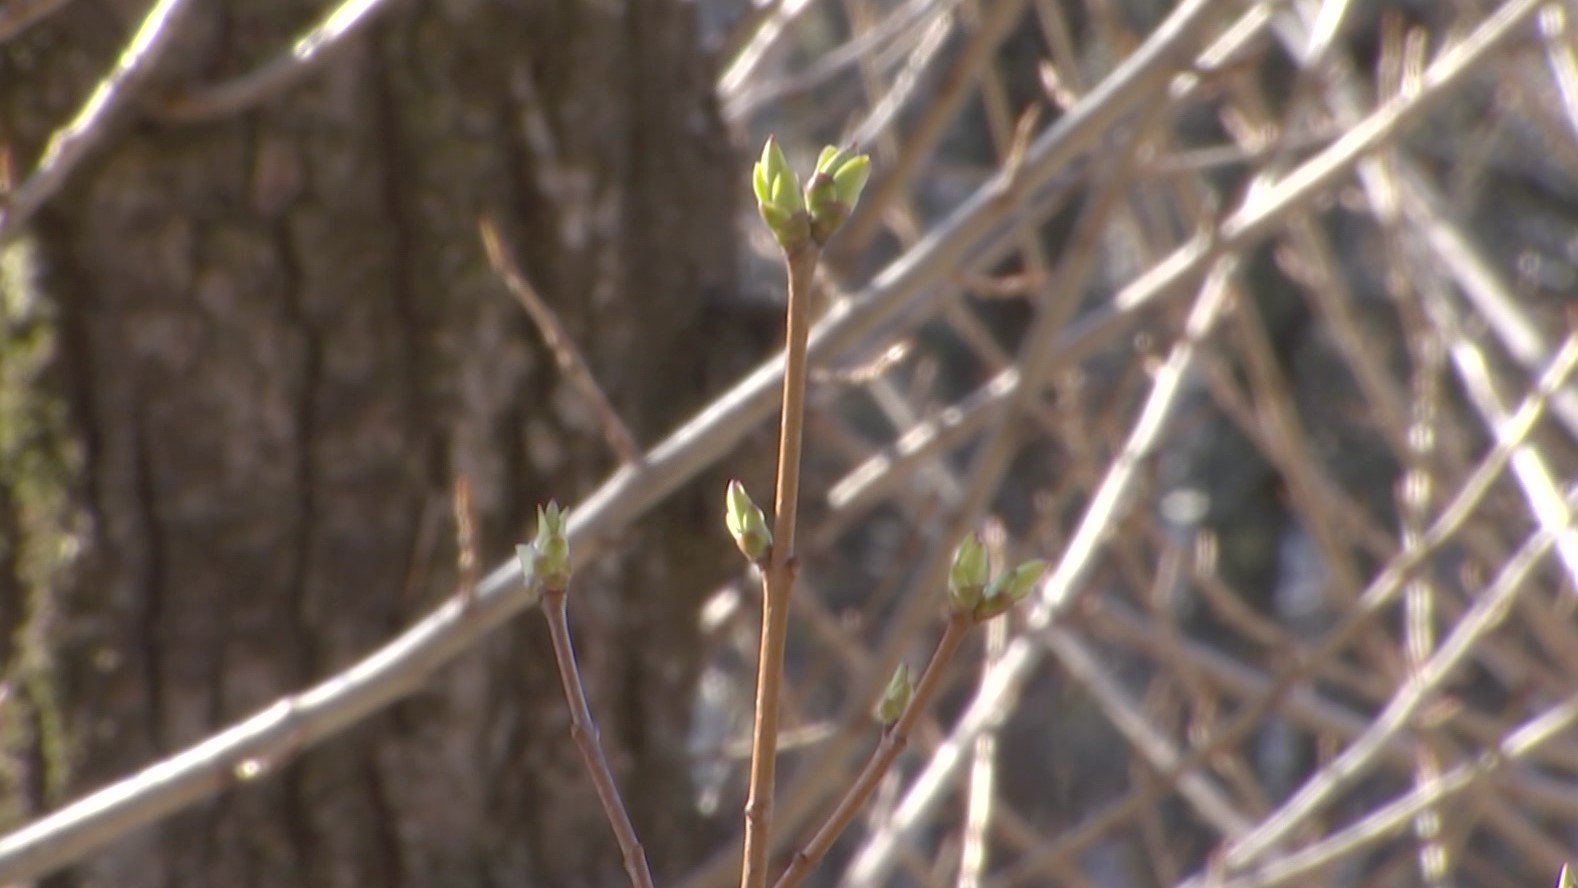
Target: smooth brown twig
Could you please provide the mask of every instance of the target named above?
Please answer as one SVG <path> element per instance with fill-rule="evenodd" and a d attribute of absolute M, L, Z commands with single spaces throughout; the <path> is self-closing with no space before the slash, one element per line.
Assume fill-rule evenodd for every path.
<path fill-rule="evenodd" d="M 795 572 L 794 551 L 807 370 L 807 348 L 812 300 L 811 285 L 821 250 L 809 243 L 784 254 L 788 280 L 787 332 L 772 552 L 763 579 L 763 616 L 748 798 L 745 810 L 744 856 L 741 888 L 762 888 L 766 885 L 769 838 L 773 804 L 781 686 L 791 592 Z"/>
<path fill-rule="evenodd" d="M 529 282 L 504 244 L 492 218 L 483 218 L 479 223 L 480 233 L 490 264 L 538 327 L 560 370 L 592 408 L 600 420 L 606 441 L 622 464 L 629 465 L 640 461 L 643 452 L 592 373 L 588 363 L 554 312 Z"/>
<path fill-rule="evenodd" d="M 549 627 L 557 664 L 571 717 L 571 735 L 581 754 L 622 853 L 625 869 L 634 888 L 652 888 L 653 884 L 645 854 L 620 795 L 610 767 L 601 747 L 599 733 L 589 709 L 568 626 L 567 593 L 561 590 L 544 589 L 542 605 Z"/>
<path fill-rule="evenodd" d="M 869 799 L 900 753 L 906 748 L 911 731 L 934 697 L 948 666 L 975 620 L 967 613 L 955 613 L 950 615 L 942 636 L 901 717 L 883 733 L 880 743 L 848 791 L 805 848 L 797 852 L 789 866 L 775 884 L 774 888 L 792 888 L 800 883 L 823 859 L 832 845 L 848 826 Z"/>

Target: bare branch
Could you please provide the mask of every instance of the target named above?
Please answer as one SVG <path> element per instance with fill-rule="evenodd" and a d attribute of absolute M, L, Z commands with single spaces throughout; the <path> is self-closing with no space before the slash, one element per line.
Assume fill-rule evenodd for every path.
<path fill-rule="evenodd" d="M 180 121 L 198 121 L 235 114 L 290 89 L 314 72 L 354 35 L 394 4 L 385 0 L 345 0 L 277 56 L 252 71 L 224 83 L 172 95 L 163 101 L 158 111 L 163 118 Z"/>
<path fill-rule="evenodd" d="M 539 329 L 560 370 L 598 416 L 606 442 L 624 466 L 641 460 L 641 449 L 592 373 L 589 364 L 552 309 L 541 297 L 523 274 L 510 252 L 504 245 L 492 220 L 485 218 L 479 223 L 482 240 L 490 263 Z"/>
<path fill-rule="evenodd" d="M 72 120 L 54 133 L 32 172 L 15 189 L 0 195 L 0 244 L 10 240 L 30 218 L 64 183 L 74 169 L 102 137 L 114 115 L 124 104 L 131 93 L 158 61 L 175 30 L 175 21 L 188 0 L 157 0 L 134 34 L 110 71 L 97 86 Z"/>
<path fill-rule="evenodd" d="M 912 699 L 897 722 L 885 732 L 866 766 L 850 786 L 843 798 L 803 850 L 796 854 L 789 867 L 775 884 L 774 888 L 794 888 L 820 863 L 834 842 L 851 823 L 907 745 L 911 731 L 923 713 L 929 708 L 945 672 L 974 621 L 968 614 L 958 613 L 951 617 L 921 678 L 914 690 Z"/>
<path fill-rule="evenodd" d="M 633 888 L 652 888 L 653 883 L 645 854 L 621 797 L 612 771 L 600 742 L 600 734 L 589 708 L 568 625 L 566 590 L 547 589 L 543 594 L 543 610 L 549 626 L 557 664 L 571 717 L 571 735 L 583 759 L 622 853 L 625 868 Z"/>

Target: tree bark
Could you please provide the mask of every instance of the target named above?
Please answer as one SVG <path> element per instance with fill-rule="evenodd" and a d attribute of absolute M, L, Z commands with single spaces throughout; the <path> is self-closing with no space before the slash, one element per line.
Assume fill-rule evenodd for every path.
<path fill-rule="evenodd" d="M 476 233 L 480 215 L 499 218 L 528 276 L 559 313 L 637 438 L 648 443 L 702 401 L 719 344 L 703 306 L 734 287 L 732 164 L 688 4 L 633 2 L 452 2 L 397 5 L 305 83 L 245 111 L 197 123 L 160 120 L 151 102 L 128 117 L 36 219 L 24 241 L 38 258 L 25 289 L 51 314 L 52 359 L 40 374 L 60 403 L 60 442 L 41 437 L 37 450 L 56 453 L 63 507 L 53 525 L 21 523 L 17 472 L 0 475 L 0 520 L 79 546 L 44 582 L 0 556 L 0 628 L 48 628 L 46 680 L 24 684 L 21 649 L 3 648 L 14 711 L 62 718 L 65 754 L 50 756 L 45 731 L 12 732 L 7 772 L 35 787 L 24 806 L 36 812 L 172 751 L 360 657 L 454 589 L 449 489 L 457 474 L 470 479 L 490 564 L 527 536 L 534 505 L 550 496 L 571 504 L 614 466 L 594 417 L 557 374 L 539 336 L 488 269 Z M 621 880 L 618 854 L 574 749 L 541 617 L 532 612 L 400 707 L 293 761 L 260 763 L 270 775 L 119 845 L 66 878 L 123 885 L 607 885 Z M 570 610 L 594 711 L 656 872 L 694 860 L 699 831 L 684 756 L 692 688 L 700 660 L 694 609 L 728 549 L 709 542 L 712 511 L 688 494 L 577 575 Z M 107 68 L 143 9 L 127 2 L 72 5 L 6 47 L 0 61 L 0 133 L 18 158 L 31 158 Z M 268 0 L 235 0 L 192 8 L 147 95 L 223 81 L 278 53 L 322 8 Z"/>

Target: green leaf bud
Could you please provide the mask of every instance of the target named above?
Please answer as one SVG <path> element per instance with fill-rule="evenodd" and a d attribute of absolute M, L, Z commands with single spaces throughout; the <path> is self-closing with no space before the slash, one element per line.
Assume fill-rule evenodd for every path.
<path fill-rule="evenodd" d="M 977 621 L 984 621 L 1005 612 L 1027 597 L 1048 569 L 1048 563 L 1039 559 L 1022 563 L 1015 568 L 999 575 L 988 585 L 975 609 L 974 614 Z"/>
<path fill-rule="evenodd" d="M 770 137 L 765 144 L 761 158 L 754 166 L 752 174 L 753 187 L 761 216 L 784 250 L 799 249 L 810 235 L 810 222 L 800 183 L 790 167 L 784 154 L 776 139 Z"/>
<path fill-rule="evenodd" d="M 876 709 L 875 716 L 884 728 L 890 728 L 901 718 L 913 697 L 913 686 L 907 664 L 900 662 L 884 691 Z"/>
<path fill-rule="evenodd" d="M 955 613 L 970 613 L 976 607 L 990 578 L 988 554 L 986 547 L 978 534 L 970 533 L 960 543 L 956 550 L 949 572 L 949 606 Z"/>
<path fill-rule="evenodd" d="M 870 175 L 871 165 L 869 155 L 857 155 L 844 163 L 833 175 L 835 193 L 838 201 L 852 210 L 857 204 Z"/>
<path fill-rule="evenodd" d="M 745 557 L 754 563 L 760 564 L 764 563 L 770 551 L 773 538 L 762 510 L 755 504 L 742 484 L 737 480 L 732 480 L 727 487 L 725 519 L 728 531 Z"/>
<path fill-rule="evenodd" d="M 820 245 L 825 244 L 842 225 L 856 205 L 870 173 L 870 160 L 868 155 L 855 154 L 829 146 L 821 151 L 815 172 L 806 188 L 805 203 L 810 216 L 810 233 L 813 240 Z"/>
<path fill-rule="evenodd" d="M 552 591 L 564 591 L 568 586 L 573 569 L 567 535 L 567 510 L 561 509 L 555 501 L 550 501 L 546 507 L 538 506 L 538 525 L 537 534 L 531 546 L 531 577 L 545 589 Z"/>

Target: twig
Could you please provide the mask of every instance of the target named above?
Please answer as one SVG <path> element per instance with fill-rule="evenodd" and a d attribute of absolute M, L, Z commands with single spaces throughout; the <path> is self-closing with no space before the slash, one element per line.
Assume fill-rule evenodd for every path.
<path fill-rule="evenodd" d="M 544 301 L 521 271 L 518 264 L 501 240 L 495 222 L 490 218 L 483 218 L 479 224 L 481 236 L 491 267 L 503 280 L 537 326 L 562 373 L 590 405 L 600 421 L 605 439 L 623 465 L 632 465 L 641 459 L 641 449 L 590 370 L 590 366 L 550 306 Z"/>
<path fill-rule="evenodd" d="M 1114 676 L 1115 670 L 1100 661 L 1096 653 L 1075 633 L 1053 624 L 1046 630 L 1046 642 L 1064 668 L 1095 700 L 1108 720 L 1154 769 L 1164 773 L 1175 768 L 1182 756 L 1160 727 L 1153 723 Z M 1235 807 L 1232 799 L 1205 774 L 1187 773 L 1178 778 L 1179 792 L 1204 822 L 1219 834 L 1230 838 L 1249 833 L 1254 821 Z M 1192 666 L 1192 661 L 1184 657 L 1168 660 L 1186 669 Z M 1175 645 L 1178 639 L 1167 639 L 1162 643 Z"/>
<path fill-rule="evenodd" d="M 991 4 L 985 19 L 969 37 L 969 42 L 929 94 L 918 120 L 906 124 L 906 131 L 891 156 L 884 156 L 881 173 L 875 177 L 862 201 L 830 249 L 836 256 L 853 255 L 868 247 L 872 237 L 905 186 L 913 183 L 922 163 L 929 158 L 961 106 L 971 95 L 970 88 L 1014 23 L 1019 22 L 1024 0 Z"/>
<path fill-rule="evenodd" d="M 950 617 L 933 655 L 915 689 L 911 700 L 898 720 L 884 732 L 877 749 L 838 805 L 803 850 L 797 853 L 789 866 L 773 888 L 794 888 L 820 863 L 834 842 L 850 824 L 890 769 L 897 756 L 905 749 L 911 731 L 934 697 L 942 678 L 974 620 L 968 613 L 953 613 Z"/>
<path fill-rule="evenodd" d="M 1303 204 L 1338 173 L 1346 171 L 1436 101 L 1495 48 L 1512 37 L 1539 7 L 1535 0 L 1513 0 L 1446 52 L 1426 71 L 1420 91 L 1387 103 L 1324 151 L 1303 164 L 1226 220 L 1212 250 L 1199 245 L 1182 247 L 1118 295 L 1113 303 L 1123 307 L 1135 300 L 1148 302 L 1198 273 L 1225 251 L 1239 249 L 1269 232 L 1267 228 Z M 930 763 L 899 811 L 899 819 L 911 818 L 962 764 L 959 745 L 969 743 L 1001 700 L 992 697 L 1012 690 L 1045 652 L 1020 639 L 1006 653 L 996 682 L 981 690 L 942 751 Z M 1076 587 L 1069 581 L 1083 576 L 1092 566 L 1094 539 L 1090 549 L 1076 552 L 1072 544 L 1052 578 L 1043 586 L 1041 604 L 1030 615 L 1031 626 L 1039 629 L 1070 604 Z M 890 863 L 895 841 L 887 841 L 866 847 L 850 871 L 855 881 L 877 881 Z M 1374 601 L 1391 595 L 1405 570 L 1382 573 L 1361 598 L 1359 614 L 1373 613 Z"/>
<path fill-rule="evenodd" d="M 1541 561 L 1557 540 L 1558 531 L 1544 527 L 1529 538 L 1520 550 L 1504 564 L 1495 581 L 1476 598 L 1473 606 L 1428 660 L 1417 669 L 1371 725 L 1343 753 L 1305 782 L 1304 786 L 1254 831 L 1232 843 L 1223 858 L 1228 869 L 1247 867 L 1275 847 L 1303 822 L 1369 771 L 1391 739 L 1407 729 L 1413 716 L 1471 654 L 1477 641 L 1503 621 L 1529 572 Z"/>
<path fill-rule="evenodd" d="M 6 242 L 56 191 L 102 135 L 112 114 L 120 108 L 132 88 L 153 66 L 161 55 L 174 31 L 173 21 L 188 0 L 159 0 L 145 17 L 111 70 L 97 86 L 73 119 L 54 133 L 32 173 L 14 190 L 0 196 L 0 243 Z"/>
<path fill-rule="evenodd" d="M 1263 865 L 1252 873 L 1228 882 L 1195 879 L 1185 883 L 1184 888 L 1204 888 L 1208 885 L 1224 888 L 1268 888 L 1285 884 L 1345 857 L 1362 851 L 1402 828 L 1423 809 L 1440 804 L 1502 770 L 1509 763 L 1524 758 L 1550 740 L 1563 734 L 1578 720 L 1578 695 L 1570 695 L 1555 706 L 1511 732 L 1500 742 L 1473 761 L 1450 769 L 1427 787 L 1419 787 L 1372 812 L 1357 823 L 1327 838 Z"/>
<path fill-rule="evenodd" d="M 385 0 L 347 0 L 334 8 L 321 20 L 277 55 L 259 67 L 225 82 L 194 91 L 184 92 L 168 97 L 156 112 L 167 120 L 197 121 L 235 114 L 290 89 L 313 72 L 353 35 L 359 32 L 380 12 L 393 5 Z"/>
<path fill-rule="evenodd" d="M 1214 752 L 1236 742 L 1261 723 L 1264 716 L 1314 664 L 1336 654 L 1397 595 L 1400 588 L 1424 560 L 1457 533 L 1544 412 L 1549 393 L 1560 386 L 1575 367 L 1572 354 L 1569 360 L 1553 363 L 1506 423 L 1496 430 L 1497 446 L 1483 458 L 1413 548 L 1403 551 L 1375 575 L 1352 609 L 1312 652 L 1279 671 L 1262 697 L 1241 708 L 1233 721 L 1219 731 L 1206 746 L 1193 751 L 1161 780 L 1133 793 L 1044 850 L 1016 863 L 1009 873 L 994 882 L 1000 885 L 1023 884 L 1023 875 L 1091 843 L 1103 832 L 1101 827 L 1154 800 L 1178 778 L 1208 760 Z M 935 794 L 958 763 L 948 750 L 972 737 L 982 723 L 1005 704 L 1001 696 L 1013 686 L 984 687 L 962 717 L 944 753 L 935 756 L 900 809 L 900 821 L 913 800 L 917 808 L 924 803 L 926 793 Z M 1022 640 L 1010 647 L 1001 670 L 1005 683 L 1009 672 L 1030 668 L 1041 654 Z M 1053 612 L 1038 609 L 1030 615 L 1031 628 L 1041 629 Z M 1057 593 L 1055 573 L 1042 594 Z"/>
<path fill-rule="evenodd" d="M 965 824 L 962 833 L 958 881 L 958 888 L 979 888 L 986 869 L 993 815 L 1005 807 L 996 803 L 998 738 L 996 730 L 981 731 L 974 744 L 969 784 L 966 796 Z M 1007 619 L 988 623 L 985 655 L 982 659 L 980 680 L 985 681 L 1006 647 L 1009 625 Z"/>
<path fill-rule="evenodd" d="M 769 43 L 782 35 L 781 23 L 769 22 L 758 32 L 758 37 L 721 79 L 719 89 L 723 102 L 724 119 L 732 123 L 741 120 L 764 105 L 807 90 L 843 69 L 857 63 L 862 57 L 879 49 L 881 45 L 904 35 L 907 29 L 916 28 L 923 22 L 945 16 L 961 0 L 911 0 L 907 4 L 885 16 L 880 27 L 872 29 L 820 57 L 810 70 L 795 74 L 783 80 L 769 81 L 748 78 L 749 70 L 762 58 L 754 45 L 764 40 Z M 809 3 L 786 4 L 780 7 L 779 18 L 786 21 L 802 13 Z M 778 23 L 780 30 L 768 30 Z"/>
<path fill-rule="evenodd" d="M 745 888 L 760 888 L 765 885 L 773 802 L 781 683 L 791 594 L 795 570 L 794 553 L 803 426 L 812 282 L 821 250 L 809 243 L 785 253 L 788 288 L 787 329 L 772 551 L 763 579 L 763 614 L 749 791 L 745 814 L 744 860 L 741 885 Z"/>
<path fill-rule="evenodd" d="M 542 608 L 549 626 L 557 664 L 571 717 L 571 735 L 583 759 L 622 853 L 625 870 L 634 888 L 652 888 L 653 884 L 645 854 L 620 795 L 611 770 L 600 744 L 600 734 L 589 709 L 568 626 L 566 590 L 545 589 L 543 593 Z"/>

